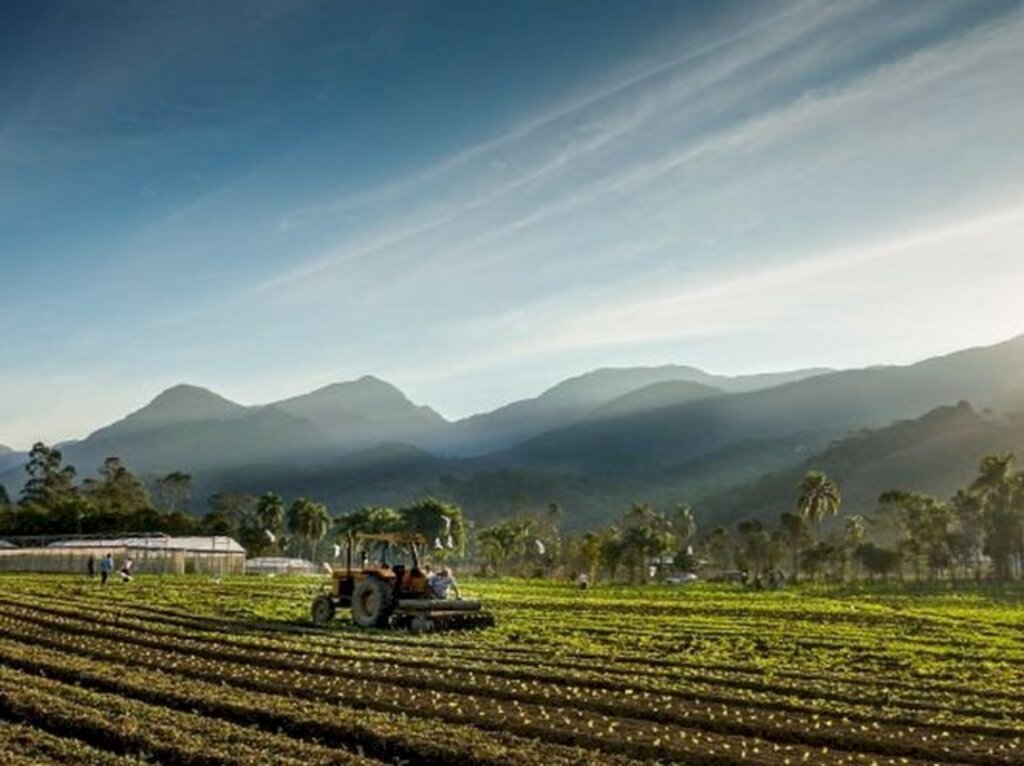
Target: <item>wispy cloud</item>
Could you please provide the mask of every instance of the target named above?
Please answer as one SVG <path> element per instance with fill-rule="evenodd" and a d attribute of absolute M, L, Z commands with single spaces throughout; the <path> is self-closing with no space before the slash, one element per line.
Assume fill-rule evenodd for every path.
<path fill-rule="evenodd" d="M 326 134 L 261 146 L 160 203 L 159 214 L 93 243 L 95 252 L 116 243 L 120 253 L 99 277 L 64 293 L 65 349 L 84 365 L 124 361 L 128 349 L 154 349 L 146 358 L 147 380 L 159 380 L 161 364 L 244 389 L 254 399 L 287 378 L 293 388 L 368 371 L 391 375 L 449 413 L 465 412 L 473 386 L 488 387 L 487 370 L 501 369 L 505 381 L 523 381 L 623 360 L 702 362 L 725 367 L 726 351 L 743 350 L 745 363 L 765 367 L 766 338 L 801 336 L 812 364 L 843 346 L 849 353 L 831 364 L 854 363 L 858 334 L 874 327 L 877 295 L 897 301 L 885 275 L 897 272 L 914 283 L 913 299 L 887 308 L 887 327 L 871 330 L 924 350 L 933 336 L 972 342 L 1024 323 L 999 279 L 969 267 L 980 253 L 1008 279 L 1024 278 L 1006 245 L 1022 238 L 1019 201 L 1024 199 L 1024 155 L 1016 149 L 1024 129 L 1024 11 L 970 3 L 897 4 L 879 1 L 754 6 L 754 18 L 721 18 L 708 30 L 679 30 L 676 48 L 638 46 L 632 61 L 608 61 L 587 86 L 520 113 L 502 130 L 487 122 L 475 142 L 442 157 L 418 146 L 416 168 L 371 184 L 354 172 L 342 196 L 329 171 L 305 182 L 321 157 L 342 145 Z M 101 105 L 133 96 L 152 76 L 177 66 L 165 50 L 140 78 L 112 71 L 125 51 L 121 48 L 95 60 L 90 72 L 112 76 L 85 81 L 83 94 L 103 89 Z M 23 128 L 47 109 L 75 104 L 78 95 L 65 88 L 0 126 L 0 164 L 27 147 L 44 155 L 53 135 L 25 143 Z M 144 131 L 145 114 L 134 114 L 109 141 L 90 133 L 54 146 L 56 152 L 84 152 L 99 167 Z M 941 301 L 961 305 L 954 286 L 1001 296 L 966 319 L 939 312 L 935 328 L 924 328 L 904 304 L 922 314 Z M 16 355 L 48 332 L 35 332 L 28 304 L 12 289 L 6 320 Z M 197 116 L 168 115 L 187 124 L 161 144 L 159 130 L 138 140 L 192 161 L 188 140 Z M 244 137 L 250 103 L 210 129 Z M 85 104 L 77 114 L 86 124 L 101 111 Z M 214 38 L 201 34 L 198 43 L 208 56 Z M 212 144 L 230 155 L 230 138 Z"/>

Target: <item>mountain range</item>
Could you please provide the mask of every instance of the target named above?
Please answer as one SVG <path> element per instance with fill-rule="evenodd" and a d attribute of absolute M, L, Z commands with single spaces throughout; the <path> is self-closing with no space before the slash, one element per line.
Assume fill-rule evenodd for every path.
<path fill-rule="evenodd" d="M 399 503 L 428 492 L 459 502 L 478 523 L 560 502 L 569 525 L 580 526 L 614 517 L 636 499 L 669 506 L 688 499 L 705 522 L 775 512 L 792 504 L 792 488 L 802 471 L 819 466 L 836 473 L 850 504 L 870 506 L 885 482 L 942 493 L 973 470 L 980 455 L 991 449 L 1024 447 L 1022 420 L 1009 414 L 1024 409 L 1024 336 L 997 345 L 967 350 L 913 364 L 840 371 L 817 369 L 734 377 L 714 375 L 686 366 L 601 369 L 564 381 L 536 396 L 461 420 L 448 421 L 431 408 L 415 404 L 393 385 L 370 375 L 265 405 L 245 407 L 197 386 L 180 385 L 164 391 L 143 408 L 63 448 L 66 461 L 88 475 L 109 455 L 119 455 L 132 470 L 149 479 L 177 469 L 193 474 L 196 498 L 221 490 L 310 495 L 327 502 L 336 513 L 364 503 Z M 22 483 L 24 455 L 0 448 L 0 478 L 13 496 Z"/>

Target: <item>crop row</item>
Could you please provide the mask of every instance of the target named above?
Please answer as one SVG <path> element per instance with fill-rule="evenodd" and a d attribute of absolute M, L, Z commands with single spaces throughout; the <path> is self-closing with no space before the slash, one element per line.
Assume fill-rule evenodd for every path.
<path fill-rule="evenodd" d="M 79 740 L 65 736 L 58 736 L 30 725 L 0 720 L 0 762 L 7 766 L 49 766 L 72 763 L 94 766 L 142 766 L 143 762 L 135 757 L 117 755 L 90 746 Z"/>
<path fill-rule="evenodd" d="M 678 651 L 694 644 L 694 637 L 680 637 L 676 656 L 619 655 L 616 663 L 609 665 L 607 653 L 558 652 L 553 663 L 558 664 L 591 666 L 590 660 L 599 660 L 608 673 L 622 672 L 633 675 L 639 672 L 656 673 L 662 669 L 671 670 L 727 671 L 731 674 L 741 673 L 798 679 L 801 683 L 821 676 L 798 669 L 709 661 L 705 657 L 679 658 Z M 333 631 L 328 635 L 322 632 L 297 629 L 283 632 L 279 629 L 262 633 L 247 625 L 244 634 L 250 640 L 265 637 L 275 639 L 291 636 L 301 636 L 303 651 L 313 651 L 322 646 L 331 648 L 347 644 L 365 652 L 375 647 L 384 650 L 392 646 L 403 653 L 412 642 L 407 635 L 396 638 Z M 114 605 L 104 608 L 96 605 L 98 612 L 107 611 L 111 618 L 122 620 L 134 614 L 142 620 L 159 620 L 162 625 L 174 625 L 195 635 L 210 634 L 219 642 L 231 626 L 230 622 L 190 616 L 142 607 L 127 612 Z M 880 683 L 889 689 L 904 687 L 914 694 L 923 691 L 934 692 L 948 691 L 960 693 L 964 690 L 964 678 L 958 677 L 951 683 L 938 683 L 924 678 L 894 679 L 891 666 L 887 668 L 880 678 L 874 679 L 859 665 L 855 673 L 830 674 L 830 678 L 861 686 L 867 683 Z M 518 658 L 529 664 L 537 662 L 537 649 L 481 646 L 468 643 L 464 645 L 455 640 L 446 640 L 445 657 L 486 657 L 507 663 Z M 854 648 L 847 647 L 844 651 L 835 653 L 839 660 L 849 662 L 852 658 L 862 659 L 862 655 Z M 1003 689 L 990 689 L 997 697 L 1004 694 Z M 1019 693 L 1010 697 L 1024 701 L 1024 694 Z M 801 659 L 804 667 L 809 663 L 805 655 Z M 975 667 L 983 666 L 974 658 Z M 30 605 L 27 600 L 19 603 Z"/>
<path fill-rule="evenodd" d="M 352 708 L 341 701 L 314 701 L 288 695 L 288 689 L 266 694 L 231 686 L 225 679 L 217 683 L 205 682 L 187 668 L 183 674 L 79 657 L 47 647 L 0 640 L 0 662 L 25 673 L 37 674 L 71 684 L 79 684 L 109 696 L 150 703 L 158 709 L 191 712 L 247 727 L 257 727 L 266 732 L 284 732 L 291 738 L 313 742 L 337 743 L 386 761 L 403 761 L 431 766 L 458 762 L 470 766 L 511 766 L 515 764 L 630 764 L 629 758 L 595 754 L 573 746 L 568 747 L 501 732 L 485 735 L 472 727 L 451 724 L 441 727 L 400 714 L 386 715 L 357 706 Z M 420 704 L 414 694 L 402 698 L 410 709 Z"/>
<path fill-rule="evenodd" d="M 681 614 L 656 614 L 645 619 L 639 628 L 624 626 L 615 611 L 617 601 L 586 612 L 574 611 L 571 607 L 550 611 L 531 606 L 513 608 L 502 614 L 502 622 L 512 627 L 520 623 L 531 642 L 545 633 L 561 644 L 576 637 L 601 638 L 603 656 L 620 661 L 624 649 L 642 648 L 643 655 L 689 653 L 697 663 L 719 660 L 723 664 L 746 664 L 756 669 L 780 664 L 778 660 L 798 659 L 801 664 L 815 662 L 817 671 L 842 672 L 850 655 L 856 656 L 858 672 L 891 678 L 896 672 L 905 675 L 927 660 L 931 676 L 946 675 L 953 683 L 979 668 L 979 658 L 996 662 L 1015 676 L 1022 659 L 1021 644 L 1003 636 L 1001 640 L 976 640 L 984 632 L 952 621 L 912 622 L 897 631 L 892 624 L 886 630 L 886 642 L 880 643 L 875 621 L 882 617 L 875 613 L 871 624 L 852 627 L 809 617 L 797 620 L 791 607 L 783 610 L 769 623 L 754 614 L 740 616 L 731 609 L 727 613 L 686 614 L 686 604 L 675 604 Z M 186 611 L 155 607 L 140 607 L 155 615 L 186 621 L 193 627 L 211 623 L 209 613 L 205 619 L 195 614 L 196 610 L 221 614 L 234 609 L 217 605 L 210 593 L 202 593 L 192 603 L 182 597 Z M 223 590 L 244 603 L 249 593 L 239 586 Z M 449 649 L 479 647 L 479 642 L 451 641 Z M 309 598 L 291 587 L 286 590 L 304 607 Z M 369 643 L 394 644 L 394 639 L 374 637 Z M 93 601 L 98 596 L 94 590 L 81 593 Z M 927 626 L 935 636 L 921 637 Z M 514 632 L 501 637 L 515 638 Z"/>
<path fill-rule="evenodd" d="M 185 766 L 251 766 L 280 764 L 286 766 L 372 766 L 373 761 L 341 749 L 331 749 L 294 740 L 282 735 L 255 731 L 243 726 L 182 711 L 171 710 L 110 694 L 103 694 L 66 683 L 0 667 L 0 716 L 8 720 L 32 723 L 65 736 L 70 736 L 117 753 L 136 754 L 146 759 Z"/>
<path fill-rule="evenodd" d="M 341 676 L 317 675 L 315 670 L 268 668 L 238 658 L 228 661 L 160 649 L 123 646 L 115 640 L 79 636 L 51 639 L 30 630 L 27 634 L 35 640 L 102 660 L 127 662 L 154 669 L 185 673 L 194 678 L 270 693 L 290 688 L 291 694 L 316 699 L 358 700 L 360 704 L 382 712 L 402 712 L 401 688 L 416 685 L 423 716 L 499 731 L 515 731 L 560 742 L 567 731 L 590 746 L 616 753 L 624 740 L 633 753 L 646 757 L 658 751 L 684 758 L 690 755 L 694 735 L 737 735 L 770 741 L 773 746 L 795 744 L 943 760 L 1014 763 L 1020 755 L 1019 741 L 916 727 L 896 727 L 877 723 L 854 725 L 850 720 L 781 713 L 634 695 L 605 698 L 582 694 L 579 688 L 563 689 L 552 705 L 550 696 L 526 690 L 497 690 L 478 683 L 477 694 L 471 694 L 472 687 L 454 685 L 440 689 L 418 683 L 414 675 L 385 682 L 352 677 L 347 667 Z"/>
<path fill-rule="evenodd" d="M 654 623 L 651 635 L 659 635 L 660 645 L 652 646 L 636 640 L 630 653 L 603 648 L 600 652 L 570 652 L 571 656 L 585 661 L 595 655 L 611 673 L 620 665 L 623 671 L 633 672 L 637 665 L 700 670 L 723 670 L 809 679 L 825 676 L 857 685 L 869 681 L 891 689 L 903 687 L 916 695 L 921 690 L 959 693 L 968 686 L 975 690 L 1001 694 L 1003 689 L 1024 686 L 1024 676 L 1012 662 L 1008 663 L 1005 642 L 982 653 L 971 648 L 949 652 L 919 652 L 916 646 L 887 638 L 883 644 L 875 633 L 816 641 L 809 629 L 797 643 L 790 637 L 797 629 L 783 623 L 775 634 L 735 625 L 731 627 L 746 634 L 726 640 L 698 632 L 704 629 L 699 623 L 668 633 L 662 623 Z M 517 656 L 536 657 L 538 653 L 533 647 L 488 646 L 483 639 L 472 641 L 453 639 L 446 642 L 446 655 L 454 656 L 461 652 L 507 658 Z M 138 614 L 150 615 L 191 630 L 216 630 L 224 627 L 225 620 L 187 614 L 175 609 L 140 606 Z M 611 614 L 602 625 L 579 627 L 570 613 L 552 623 L 549 632 L 559 640 L 577 634 L 603 634 L 612 637 L 622 634 Z M 322 641 L 404 649 L 410 644 L 408 637 L 349 635 L 336 631 Z M 247 631 L 259 630 L 272 635 L 299 635 L 310 650 L 318 643 L 317 634 L 296 626 L 248 626 Z M 949 642 L 963 646 L 966 640 L 962 634 Z M 833 631 L 832 626 L 817 625 L 813 631 Z M 534 625 L 529 637 L 542 633 L 542 626 Z M 926 662 L 927 673 L 919 672 Z"/>
<path fill-rule="evenodd" d="M 293 646 L 286 650 L 233 641 L 222 635 L 220 640 L 174 632 L 156 624 L 92 621 L 47 608 L 45 612 L 0 605 L 0 613 L 14 620 L 50 628 L 67 635 L 108 635 L 116 629 L 124 642 L 157 648 L 166 648 L 170 636 L 177 651 L 200 657 L 238 661 L 262 667 L 333 674 L 342 662 L 346 677 L 394 682 L 405 686 L 461 692 L 486 690 L 491 696 L 513 696 L 522 700 L 550 702 L 572 697 L 577 705 L 582 698 L 597 709 L 608 710 L 608 699 L 626 697 L 632 704 L 643 698 L 662 708 L 677 700 L 768 708 L 774 711 L 815 714 L 830 713 L 860 723 L 890 722 L 899 724 L 933 726 L 979 734 L 1019 734 L 1024 730 L 1011 705 L 999 709 L 971 707 L 970 695 L 941 695 L 926 701 L 874 693 L 840 696 L 808 685 L 770 683 L 746 678 L 714 678 L 713 674 L 693 674 L 663 682 L 635 676 L 619 678 L 604 671 L 567 671 L 468 661 L 448 664 L 426 658 L 367 656 L 358 650 L 310 654 Z"/>

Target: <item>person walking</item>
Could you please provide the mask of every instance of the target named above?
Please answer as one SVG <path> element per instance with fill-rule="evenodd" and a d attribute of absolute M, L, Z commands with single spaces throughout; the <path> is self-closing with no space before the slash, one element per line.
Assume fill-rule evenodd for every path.
<path fill-rule="evenodd" d="M 120 571 L 122 582 L 126 583 L 131 581 L 133 579 L 132 574 L 132 570 L 133 562 L 131 558 L 126 558 Z"/>
<path fill-rule="evenodd" d="M 107 553 L 101 561 L 100 566 L 101 586 L 105 586 L 110 576 L 114 569 L 114 561 L 111 553 Z"/>
<path fill-rule="evenodd" d="M 94 554 L 90 553 L 88 557 L 87 564 L 87 575 L 90 580 L 95 576 L 96 563 Z"/>

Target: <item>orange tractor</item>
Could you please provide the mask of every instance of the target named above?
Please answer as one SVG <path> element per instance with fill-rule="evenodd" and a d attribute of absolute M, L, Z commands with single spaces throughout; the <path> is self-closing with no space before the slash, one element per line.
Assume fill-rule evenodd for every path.
<path fill-rule="evenodd" d="M 311 606 L 311 616 L 316 625 L 326 625 L 334 616 L 338 608 L 350 608 L 354 625 L 365 628 L 405 627 L 417 633 L 438 629 L 457 629 L 494 626 L 494 616 L 483 609 L 479 601 L 459 598 L 453 599 L 432 597 L 427 575 L 420 566 L 421 552 L 427 540 L 423 535 L 406 533 L 358 533 L 348 537 L 345 566 L 331 568 L 331 588 L 314 599 Z M 358 548 L 361 558 L 359 566 L 353 567 L 353 556 Z"/>

